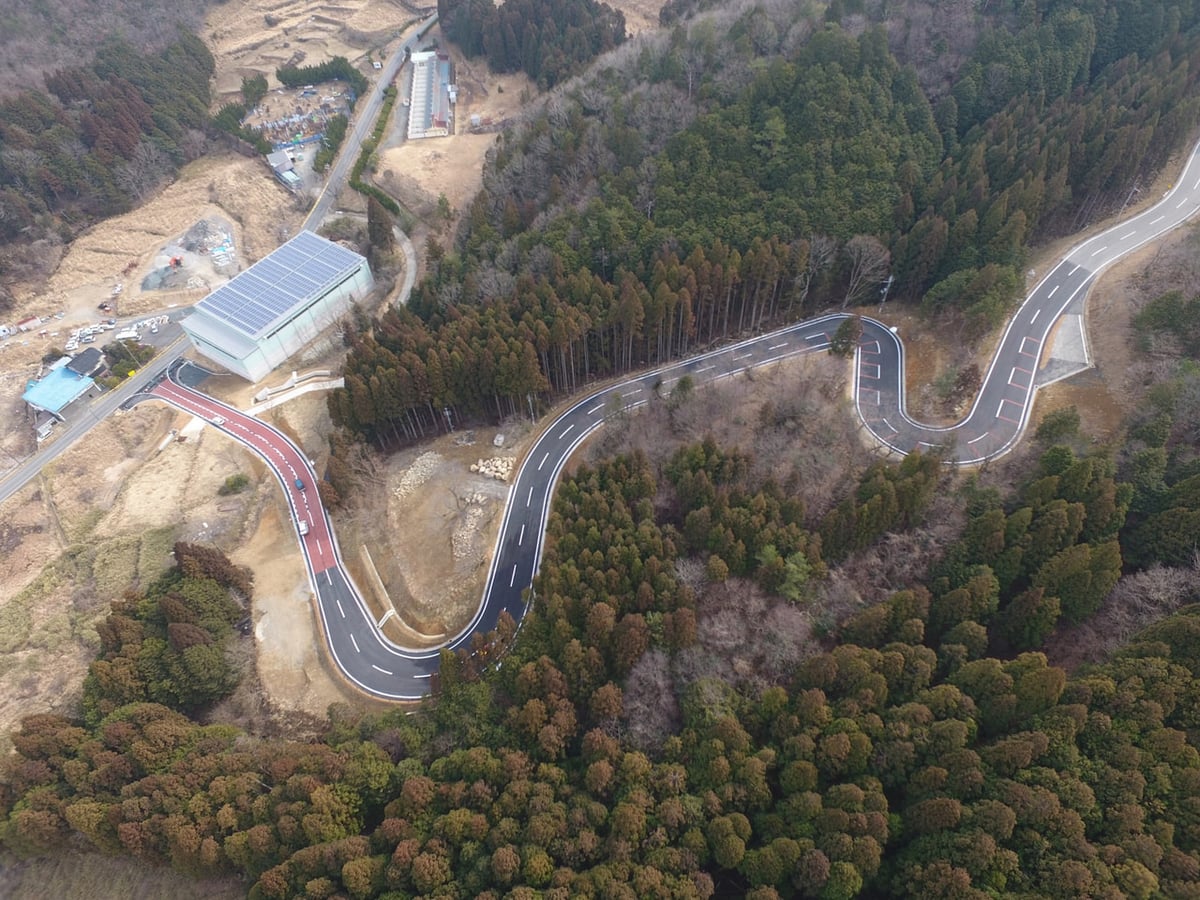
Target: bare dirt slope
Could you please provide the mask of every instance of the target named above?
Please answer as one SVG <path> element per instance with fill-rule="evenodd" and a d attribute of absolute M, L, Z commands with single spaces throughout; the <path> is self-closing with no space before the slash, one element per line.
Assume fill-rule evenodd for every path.
<path fill-rule="evenodd" d="M 632 36 L 646 31 L 653 30 L 659 27 L 659 14 L 664 4 L 659 0 L 607 0 L 608 5 L 622 12 L 625 16 L 627 32 Z"/>
<path fill-rule="evenodd" d="M 286 235 L 293 234 L 303 218 L 291 195 L 272 179 L 262 161 L 233 155 L 220 155 L 199 160 L 185 167 L 178 180 L 136 211 L 97 224 L 75 240 L 41 291 L 18 293 L 18 308 L 11 317 L 14 321 L 27 315 L 50 316 L 62 312 L 65 318 L 51 320 L 44 326 L 45 338 L 33 331 L 0 343 L 0 368 L 7 372 L 22 371 L 35 375 L 37 361 L 50 347 L 62 347 L 71 328 L 98 320 L 97 303 L 112 300 L 112 289 L 117 282 L 125 285 L 117 301 L 119 316 L 136 316 L 198 301 L 205 290 L 141 290 L 142 279 L 161 262 L 162 250 L 194 226 L 200 220 L 209 217 L 231 224 L 236 254 L 243 267 L 274 249 Z M 207 269 L 200 274 L 211 287 L 224 280 Z M 0 403 L 5 392 L 0 386 Z"/>
<path fill-rule="evenodd" d="M 395 608 L 402 627 L 389 633 L 394 639 L 421 646 L 436 644 L 440 635 L 455 635 L 467 625 L 478 607 L 509 490 L 509 483 L 469 471 L 478 460 L 499 457 L 519 460 L 534 433 L 527 421 L 513 421 L 504 428 L 462 430 L 380 461 L 373 473 L 362 475 L 366 487 L 351 514 L 338 519 L 339 534 L 344 552 L 366 545 L 387 595 L 384 601 Z M 370 578 L 356 552 L 346 553 L 358 584 L 368 590 Z M 496 448 L 492 442 L 497 432 L 506 436 L 503 448 Z"/>

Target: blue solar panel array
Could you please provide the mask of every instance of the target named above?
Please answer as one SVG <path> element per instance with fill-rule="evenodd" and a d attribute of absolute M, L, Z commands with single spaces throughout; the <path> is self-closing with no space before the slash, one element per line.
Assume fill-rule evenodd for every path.
<path fill-rule="evenodd" d="M 267 333 L 272 325 L 323 294 L 365 262 L 362 256 L 308 231 L 302 232 L 199 302 L 196 308 L 256 339 Z"/>

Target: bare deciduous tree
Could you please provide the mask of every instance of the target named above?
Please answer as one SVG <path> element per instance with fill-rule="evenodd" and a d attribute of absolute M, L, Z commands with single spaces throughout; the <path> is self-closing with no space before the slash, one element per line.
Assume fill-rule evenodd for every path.
<path fill-rule="evenodd" d="M 832 264 L 836 257 L 837 243 L 835 239 L 826 235 L 813 233 L 809 236 L 806 263 L 797 276 L 795 287 L 802 307 L 805 302 L 813 284 Z"/>
<path fill-rule="evenodd" d="M 623 703 L 623 718 L 626 725 L 626 735 L 633 746 L 646 751 L 656 751 L 664 738 L 678 730 L 680 722 L 680 713 L 670 671 L 670 659 L 663 650 L 653 649 L 644 654 L 633 667 L 624 686 Z"/>
<path fill-rule="evenodd" d="M 1200 570 L 1200 554 L 1196 555 L 1190 567 L 1174 568 L 1155 565 L 1146 570 L 1123 577 L 1091 618 L 1078 626 L 1059 631 L 1047 644 L 1046 651 L 1052 661 L 1069 669 L 1080 663 L 1102 661 L 1141 629 L 1177 611 L 1180 607 L 1197 599 Z"/>
<path fill-rule="evenodd" d="M 156 144 L 143 138 L 138 144 L 131 159 L 119 168 L 116 177 L 117 184 L 135 201 L 139 203 L 152 194 L 164 181 L 171 171 L 171 161 Z"/>
<path fill-rule="evenodd" d="M 207 149 L 208 141 L 204 132 L 196 129 L 188 129 L 179 143 L 185 160 L 192 161 L 204 155 Z"/>
<path fill-rule="evenodd" d="M 850 266 L 847 288 L 842 304 L 843 308 L 862 299 L 872 287 L 883 281 L 890 265 L 890 254 L 886 247 L 875 237 L 867 235 L 857 235 L 848 242 L 844 250 Z"/>

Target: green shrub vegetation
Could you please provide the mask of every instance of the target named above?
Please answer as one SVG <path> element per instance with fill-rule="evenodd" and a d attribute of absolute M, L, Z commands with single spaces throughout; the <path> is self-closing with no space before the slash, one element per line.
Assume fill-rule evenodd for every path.
<path fill-rule="evenodd" d="M 397 216 L 400 212 L 400 206 L 391 196 L 377 187 L 362 180 L 362 176 L 381 141 L 397 97 L 397 89 L 392 86 L 385 90 L 380 112 L 370 137 L 363 142 L 359 155 L 351 171 L 349 180 L 350 186 L 360 193 L 379 202 L 387 210 Z"/>
<path fill-rule="evenodd" d="M 239 473 L 227 477 L 221 486 L 218 490 L 218 494 L 222 496 L 226 496 L 242 492 L 247 488 L 250 482 L 249 477 L 243 473 Z"/>
<path fill-rule="evenodd" d="M 294 88 L 339 79 L 347 81 L 353 89 L 356 96 L 360 97 L 365 94 L 369 86 L 366 77 L 360 72 L 343 56 L 336 56 L 331 59 L 319 64 L 308 66 L 285 66 L 276 70 L 276 78 L 286 86 Z"/>
<path fill-rule="evenodd" d="M 92 664 L 84 684 L 83 708 L 85 721 L 94 725 L 127 703 L 152 702 L 187 712 L 196 711 L 229 692 L 236 685 L 237 675 L 227 655 L 233 626 L 245 613 L 231 591 L 248 600 L 251 591 L 249 573 L 232 565 L 219 551 L 177 541 L 174 548 L 176 566 L 161 576 L 143 593 L 132 591 L 113 603 L 108 618 L 97 626 L 101 642 L 99 658 Z"/>
<path fill-rule="evenodd" d="M 241 91 L 246 107 L 251 108 L 255 107 L 262 98 L 267 94 L 269 86 L 266 77 L 260 73 L 242 78 Z"/>
<path fill-rule="evenodd" d="M 232 101 L 223 105 L 213 117 L 213 126 L 245 142 L 254 148 L 258 153 L 267 154 L 273 151 L 274 147 L 262 134 L 242 123 L 249 111 L 248 104 L 241 102 Z"/>
<path fill-rule="evenodd" d="M 111 376 L 119 382 L 127 378 L 131 372 L 135 371 L 154 357 L 157 351 L 153 346 L 139 343 L 133 340 L 124 340 L 113 342 L 102 347 Z"/>
<path fill-rule="evenodd" d="M 348 124 L 347 117 L 343 114 L 339 113 L 329 119 L 319 148 L 314 157 L 313 167 L 315 172 L 322 173 L 326 171 L 336 156 L 344 140 Z"/>

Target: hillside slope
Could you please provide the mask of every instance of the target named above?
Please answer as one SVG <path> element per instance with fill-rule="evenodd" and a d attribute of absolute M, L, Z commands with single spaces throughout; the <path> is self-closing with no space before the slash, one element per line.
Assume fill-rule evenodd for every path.
<path fill-rule="evenodd" d="M 42 85 L 43 75 L 65 66 L 87 64 L 97 46 L 106 37 L 120 37 L 144 51 L 160 50 L 175 38 L 179 27 L 198 29 L 212 1 L 204 0 L 183 4 L 153 0 L 37 0 L 7 0 L 0 9 L 0 97 L 12 95 L 25 88 Z"/>

